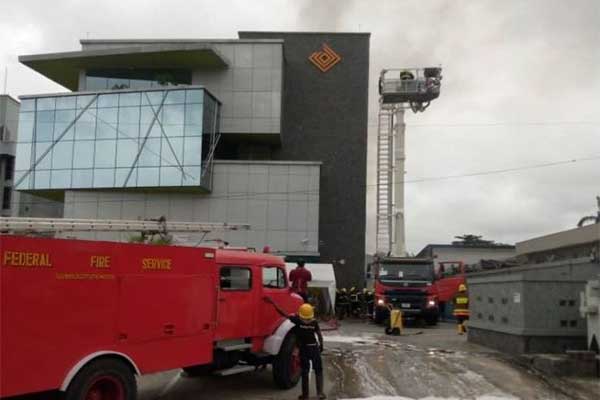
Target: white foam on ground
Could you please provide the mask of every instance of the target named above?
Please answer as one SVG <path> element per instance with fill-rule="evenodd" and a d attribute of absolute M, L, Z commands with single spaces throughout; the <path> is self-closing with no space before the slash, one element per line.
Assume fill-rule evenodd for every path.
<path fill-rule="evenodd" d="M 338 343 L 346 343 L 359 345 L 374 344 L 378 341 L 371 337 L 350 336 L 332 335 L 323 335 L 325 343 L 329 342 Z"/>
<path fill-rule="evenodd" d="M 374 396 L 370 397 L 359 398 L 345 399 L 339 399 L 342 400 L 461 400 L 460 398 L 454 397 L 427 397 L 416 399 L 406 397 L 398 396 Z M 518 400 L 520 399 L 510 396 L 483 395 L 475 398 L 475 400 Z"/>

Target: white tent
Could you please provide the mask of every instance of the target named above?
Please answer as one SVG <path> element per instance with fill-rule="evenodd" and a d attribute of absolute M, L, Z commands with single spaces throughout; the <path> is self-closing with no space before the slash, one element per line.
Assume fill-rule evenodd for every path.
<path fill-rule="evenodd" d="M 312 280 L 308 285 L 309 288 L 317 288 L 323 291 L 327 298 L 322 299 L 325 303 L 324 305 L 332 314 L 335 309 L 336 285 L 335 275 L 332 264 L 305 263 L 305 268 L 311 272 Z M 286 268 L 289 278 L 289 272 L 298 265 L 295 263 L 286 263 Z"/>

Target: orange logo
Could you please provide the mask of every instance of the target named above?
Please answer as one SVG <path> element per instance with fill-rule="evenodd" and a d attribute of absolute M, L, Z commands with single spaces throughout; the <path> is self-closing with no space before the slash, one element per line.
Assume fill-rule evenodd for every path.
<path fill-rule="evenodd" d="M 326 44 L 324 42 L 322 45 L 322 50 L 314 52 L 309 56 L 309 60 L 322 72 L 326 72 L 332 68 L 335 65 L 341 61 L 341 57 Z"/>

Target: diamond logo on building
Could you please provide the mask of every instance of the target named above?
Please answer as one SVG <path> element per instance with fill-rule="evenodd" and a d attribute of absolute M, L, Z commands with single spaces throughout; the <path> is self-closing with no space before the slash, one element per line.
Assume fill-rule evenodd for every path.
<path fill-rule="evenodd" d="M 333 50 L 327 44 L 323 43 L 322 46 L 322 50 L 314 52 L 309 56 L 309 60 L 322 72 L 326 72 L 332 68 L 335 65 L 341 61 L 341 57 Z"/>

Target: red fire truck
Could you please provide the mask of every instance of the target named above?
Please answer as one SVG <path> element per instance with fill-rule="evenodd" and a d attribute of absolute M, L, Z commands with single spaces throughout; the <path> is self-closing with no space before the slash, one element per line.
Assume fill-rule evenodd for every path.
<path fill-rule="evenodd" d="M 435 271 L 437 279 L 435 285 L 437 288 L 440 313 L 444 318 L 453 318 L 452 315 L 453 308 L 452 301 L 458 290 L 459 285 L 465 282 L 465 264 L 461 261 L 443 261 L 436 264 L 438 264 Z"/>
<path fill-rule="evenodd" d="M 169 246 L 0 235 L 0 309 L 0 397 L 59 389 L 66 392 L 66 400 L 96 399 L 131 400 L 136 398 L 136 375 L 181 368 L 191 374 L 219 371 L 225 374 L 248 370 L 272 364 L 275 383 L 282 388 L 290 388 L 297 383 L 300 373 L 299 355 L 290 322 L 280 317 L 272 306 L 263 300 L 268 295 L 289 313 L 295 312 L 303 300 L 288 289 L 283 259 L 272 255 L 208 248 Z"/>
<path fill-rule="evenodd" d="M 375 322 L 380 323 L 386 320 L 389 316 L 389 307 L 401 309 L 404 319 L 420 319 L 431 325 L 437 324 L 439 317 L 438 299 L 439 295 L 435 280 L 433 260 L 424 258 L 394 257 L 382 257 L 376 259 L 370 266 L 368 273 L 372 275 L 375 299 L 375 305 L 373 315 Z"/>

